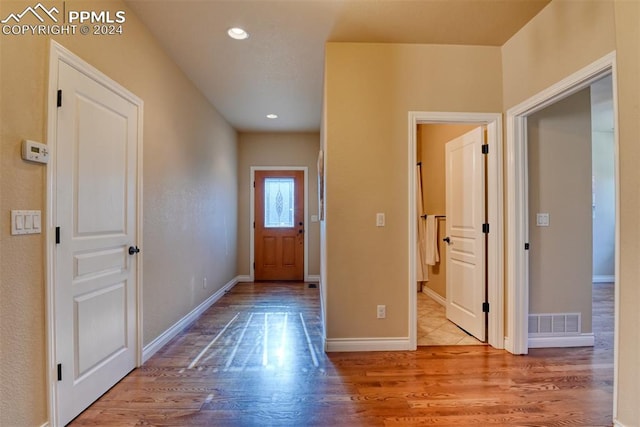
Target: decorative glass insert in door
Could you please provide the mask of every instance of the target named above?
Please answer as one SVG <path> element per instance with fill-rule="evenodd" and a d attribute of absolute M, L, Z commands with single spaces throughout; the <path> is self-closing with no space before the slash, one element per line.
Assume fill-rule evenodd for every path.
<path fill-rule="evenodd" d="M 294 228 L 294 178 L 282 177 L 284 178 L 265 178 L 264 185 L 265 197 L 264 216 L 265 214 L 264 228 Z"/>

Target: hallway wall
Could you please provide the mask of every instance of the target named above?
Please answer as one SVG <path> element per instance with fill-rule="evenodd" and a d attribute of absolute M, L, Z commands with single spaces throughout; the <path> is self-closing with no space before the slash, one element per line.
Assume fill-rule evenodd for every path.
<path fill-rule="evenodd" d="M 250 192 L 251 188 L 250 171 L 251 166 L 308 166 L 308 181 L 309 191 L 308 198 L 309 208 L 305 230 L 308 235 L 308 274 L 318 276 L 320 272 L 319 222 L 310 222 L 311 215 L 318 215 L 318 204 L 317 163 L 320 144 L 320 133 L 286 133 L 271 132 L 267 133 L 240 133 L 238 143 L 238 247 L 237 270 L 239 275 L 249 275 L 251 271 L 250 260 Z"/>
<path fill-rule="evenodd" d="M 143 296 L 143 338 L 146 345 L 236 276 L 237 161 L 235 130 L 226 122 L 168 56 L 124 2 L 116 1 L 66 0 L 66 7 L 85 10 L 125 11 L 124 35 L 119 36 L 69 35 L 52 37 L 144 100 L 143 158 L 144 168 L 143 210 L 144 214 L 142 252 L 144 281 Z M 13 209 L 39 209 L 46 216 L 45 196 L 46 166 L 25 162 L 19 157 L 22 138 L 46 142 L 46 104 L 48 85 L 49 36 L 2 36 L 0 43 L 0 213 L 0 426 L 40 426 L 48 420 L 46 380 L 48 376 L 45 319 L 45 235 L 10 236 L 9 211 Z M 1 1 L 0 17 L 35 4 L 28 1 Z M 207 290 L 202 285 L 204 275 L 208 280 Z"/>
<path fill-rule="evenodd" d="M 407 177 L 408 170 L 407 155 L 408 128 L 408 111 L 494 112 L 502 110 L 500 47 L 353 43 L 328 43 L 326 47 L 325 96 L 326 213 L 325 236 L 327 254 L 326 277 L 322 277 L 326 288 L 327 340 L 341 343 L 347 340 L 403 339 L 409 335 L 407 319 L 409 296 L 407 259 L 409 243 Z M 386 304 L 386 319 L 376 319 L 377 304 Z M 386 213 L 386 227 L 376 227 L 376 213 Z"/>

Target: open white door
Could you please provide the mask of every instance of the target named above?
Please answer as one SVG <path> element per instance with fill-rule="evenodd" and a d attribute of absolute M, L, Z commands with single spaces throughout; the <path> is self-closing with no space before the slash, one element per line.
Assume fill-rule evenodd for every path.
<path fill-rule="evenodd" d="M 446 207 L 447 261 L 446 294 L 447 298 L 446 313 L 447 318 L 480 340 L 484 342 L 486 338 L 485 315 L 482 305 L 485 301 L 485 235 L 482 227 L 485 222 L 485 163 L 482 148 L 484 141 L 484 129 L 479 127 L 451 141 L 446 144 Z"/>
<path fill-rule="evenodd" d="M 56 425 L 65 425 L 128 373 L 136 367 L 137 345 L 137 229 L 139 106 L 114 90 L 59 59 L 58 73 L 59 103 L 56 120 L 57 125 L 55 158 L 53 219 L 59 239 L 53 252 L 54 274 L 54 317 L 55 327 L 54 355 L 58 373 L 56 388 L 57 408 Z"/>

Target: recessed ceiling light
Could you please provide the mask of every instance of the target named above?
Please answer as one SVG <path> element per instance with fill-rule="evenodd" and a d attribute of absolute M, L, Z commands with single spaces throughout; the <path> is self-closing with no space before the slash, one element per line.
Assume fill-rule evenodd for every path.
<path fill-rule="evenodd" d="M 278 117 L 278 115 L 276 114 L 269 114 L 265 116 L 269 119 L 277 119 Z"/>
<path fill-rule="evenodd" d="M 235 28 L 230 28 L 227 32 L 230 37 L 237 40 L 243 40 L 248 38 L 249 36 L 247 32 L 243 29 L 238 27 L 233 27 Z"/>

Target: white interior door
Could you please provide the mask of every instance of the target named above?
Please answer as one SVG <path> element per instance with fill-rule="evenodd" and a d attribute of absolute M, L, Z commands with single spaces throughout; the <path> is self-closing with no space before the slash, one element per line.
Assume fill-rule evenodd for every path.
<path fill-rule="evenodd" d="M 482 309 L 486 294 L 485 285 L 485 235 L 483 231 L 485 220 L 485 164 L 482 149 L 484 142 L 484 129 L 479 127 L 451 141 L 446 144 L 446 204 L 447 264 L 446 291 L 447 299 L 446 312 L 447 318 L 480 340 L 486 341 L 485 314 Z"/>
<path fill-rule="evenodd" d="M 58 82 L 62 95 L 62 104 L 57 110 L 57 127 L 55 160 L 54 220 L 59 228 L 59 242 L 54 251 L 55 279 L 55 353 L 59 375 L 57 385 L 57 423 L 64 426 L 136 366 L 137 346 L 137 258 L 135 254 L 137 230 L 137 176 L 138 106 L 115 91 L 59 60 Z M 133 254 L 128 253 L 131 245 Z"/>

